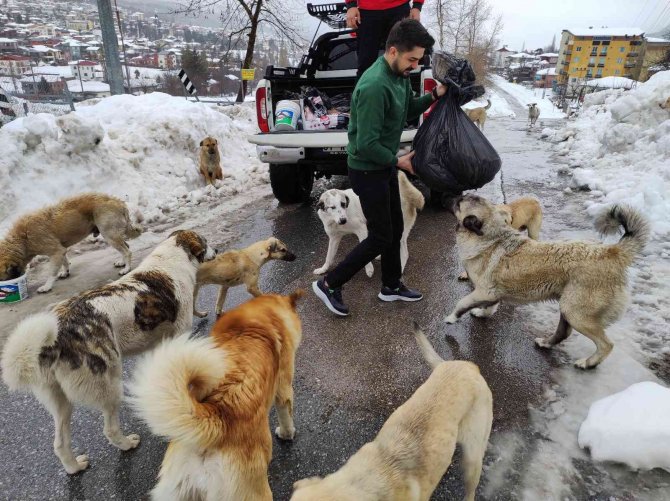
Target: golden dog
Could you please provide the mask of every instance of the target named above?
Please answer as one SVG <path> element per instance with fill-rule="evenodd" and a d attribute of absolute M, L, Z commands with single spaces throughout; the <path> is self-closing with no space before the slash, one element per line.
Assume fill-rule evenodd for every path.
<path fill-rule="evenodd" d="M 491 106 L 491 101 L 487 99 L 487 105 L 483 107 L 473 108 L 464 110 L 468 117 L 478 126 L 480 130 L 483 130 L 487 117 L 487 111 Z"/>
<path fill-rule="evenodd" d="M 223 180 L 223 172 L 222 172 L 220 155 L 218 147 L 218 140 L 208 136 L 200 142 L 199 164 L 199 168 L 207 184 L 214 185 L 214 180 Z"/>
<path fill-rule="evenodd" d="M 482 463 L 491 430 L 493 412 L 491 391 L 475 364 L 463 361 L 444 361 L 435 351 L 415 322 L 414 331 L 417 342 L 425 358 L 433 369 L 431 376 L 411 397 L 390 416 L 374 440 L 366 444 L 336 472 L 324 478 L 316 477 L 301 480 L 295 483 L 292 501 L 427 501 L 450 466 L 456 443 L 462 445 L 464 475 L 466 491 L 465 500 L 472 501 L 481 475 Z"/>
<path fill-rule="evenodd" d="M 549 348 L 567 338 L 574 328 L 593 341 L 598 349 L 589 357 L 578 360 L 575 365 L 581 369 L 594 368 L 607 357 L 613 347 L 604 330 L 621 317 L 627 306 L 627 270 L 636 255 L 642 251 L 649 236 L 648 223 L 636 210 L 625 206 L 615 206 L 601 213 L 596 220 L 596 229 L 603 234 L 615 234 L 621 226 L 625 233 L 617 244 L 610 245 L 580 242 L 540 242 L 524 237 L 506 224 L 504 212 L 483 198 L 471 194 L 456 201 L 454 212 L 459 223 L 457 238 L 459 256 L 475 287 L 474 291 L 460 300 L 451 314 L 444 319 L 448 323 L 454 323 L 465 313 L 476 308 L 482 309 L 479 316 L 491 316 L 501 300 L 523 303 L 558 299 L 560 308 L 560 322 L 554 335 L 534 340 L 539 347 Z"/>
<path fill-rule="evenodd" d="M 275 432 L 280 439 L 292 440 L 295 433 L 293 418 L 293 381 L 295 354 L 302 336 L 301 323 L 295 309 L 297 300 L 304 294 L 299 290 L 289 296 L 269 295 L 256 298 L 221 316 L 206 339 L 188 339 L 186 335 L 164 343 L 139 364 L 131 389 L 133 406 L 156 434 L 170 438 L 170 442 L 161 467 L 158 483 L 152 492 L 152 500 L 170 500 L 272 501 L 272 494 L 268 481 L 268 466 L 272 453 L 272 439 L 268 424 L 270 407 L 275 403 L 279 424 Z"/>
<path fill-rule="evenodd" d="M 45 255 L 50 257 L 51 273 L 45 284 L 38 288 L 38 292 L 47 292 L 51 290 L 56 278 L 66 278 L 70 272 L 70 265 L 66 254 L 69 247 L 81 241 L 90 234 L 101 234 L 110 245 L 122 254 L 123 258 L 113 264 L 117 267 L 123 267 L 118 274 L 122 275 L 130 271 L 132 255 L 125 240 L 135 238 L 141 234 L 142 227 L 131 222 L 126 204 L 120 199 L 100 193 L 89 193 L 63 199 L 58 203 L 25 215 L 18 219 L 0 243 L 0 280 L 10 280 L 23 275 L 29 262 L 37 255 Z"/>
<path fill-rule="evenodd" d="M 286 245 L 278 239 L 272 237 L 266 240 L 260 241 L 242 250 L 233 250 L 220 254 L 212 261 L 202 264 L 198 271 L 197 278 L 197 284 L 194 291 L 194 309 L 193 314 L 198 317 L 203 318 L 207 316 L 207 312 L 196 311 L 197 296 L 201 285 L 210 284 L 216 284 L 220 286 L 215 310 L 216 316 L 221 314 L 226 297 L 229 288 L 240 285 L 245 284 L 249 293 L 256 297 L 263 295 L 258 286 L 258 281 L 261 267 L 270 260 L 294 261 L 296 256 L 288 250 Z"/>

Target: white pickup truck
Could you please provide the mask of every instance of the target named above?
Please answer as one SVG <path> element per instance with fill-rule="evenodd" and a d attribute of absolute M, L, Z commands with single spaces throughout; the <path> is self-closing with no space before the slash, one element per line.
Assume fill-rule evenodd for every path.
<path fill-rule="evenodd" d="M 248 139 L 256 145 L 259 160 L 269 164 L 271 185 L 275 197 L 282 203 L 297 203 L 309 200 L 315 178 L 347 175 L 346 148 L 348 142 L 346 130 L 328 130 L 318 131 L 296 130 L 292 131 L 274 130 L 274 109 L 278 102 L 299 93 L 302 86 L 311 86 L 331 97 L 339 94 L 352 92 L 356 82 L 357 54 L 357 40 L 355 31 L 343 29 L 345 25 L 345 3 L 308 5 L 308 12 L 336 30 L 322 35 L 314 41 L 298 67 L 281 68 L 271 65 L 266 68 L 264 78 L 259 81 L 256 90 L 256 105 L 258 124 L 261 132 Z M 428 93 L 437 85 L 430 68 L 430 55 L 426 54 L 418 69 L 410 75 L 413 90 L 418 93 Z M 410 146 L 422 118 L 412 123 L 408 123 L 401 137 L 401 149 Z"/>

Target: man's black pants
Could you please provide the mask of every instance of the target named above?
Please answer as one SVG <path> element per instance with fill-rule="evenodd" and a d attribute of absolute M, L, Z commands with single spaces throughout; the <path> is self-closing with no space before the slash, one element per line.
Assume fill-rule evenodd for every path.
<path fill-rule="evenodd" d="M 398 287 L 402 272 L 400 254 L 400 241 L 404 230 L 397 172 L 396 167 L 379 170 L 366 171 L 349 169 L 349 177 L 353 191 L 359 196 L 362 209 L 367 222 L 368 237 L 357 245 L 336 268 L 326 275 L 326 282 L 330 288 L 339 288 L 370 262 L 381 254 L 382 285 L 393 288 Z"/>
<path fill-rule="evenodd" d="M 360 23 L 357 34 L 358 40 L 358 68 L 357 77 L 360 77 L 375 61 L 378 57 L 380 48 L 384 45 L 388 37 L 390 30 L 395 23 L 409 16 L 410 8 L 409 2 L 390 9 L 380 10 L 359 10 L 360 14 Z"/>

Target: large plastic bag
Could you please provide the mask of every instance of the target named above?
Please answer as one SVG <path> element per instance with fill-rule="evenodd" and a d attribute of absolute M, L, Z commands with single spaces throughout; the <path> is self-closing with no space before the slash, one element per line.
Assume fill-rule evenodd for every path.
<path fill-rule="evenodd" d="M 491 144 L 479 129 L 460 108 L 460 102 L 463 98 L 460 89 L 454 86 L 448 86 L 447 94 L 438 101 L 430 114 L 417 131 L 413 143 L 414 156 L 412 162 L 415 171 L 421 180 L 431 189 L 454 197 L 467 190 L 480 188 L 492 180 L 500 169 L 501 159 Z"/>
<path fill-rule="evenodd" d="M 483 95 L 485 91 L 483 86 L 476 84 L 476 76 L 471 65 L 467 60 L 442 51 L 435 51 L 432 57 L 432 69 L 433 77 L 445 85 L 459 89 L 458 103 L 462 106 L 468 102 Z"/>

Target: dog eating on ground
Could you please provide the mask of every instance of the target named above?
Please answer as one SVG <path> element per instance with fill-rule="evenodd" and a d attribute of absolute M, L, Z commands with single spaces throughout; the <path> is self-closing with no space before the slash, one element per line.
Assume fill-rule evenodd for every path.
<path fill-rule="evenodd" d="M 534 127 L 536 122 L 538 119 L 540 115 L 540 110 L 536 103 L 527 104 L 527 105 L 529 109 L 528 114 L 528 122 L 529 120 L 530 127 Z"/>
<path fill-rule="evenodd" d="M 487 106 L 467 109 L 466 108 L 465 112 L 470 119 L 478 126 L 480 130 L 484 131 L 484 125 L 486 121 L 487 117 L 487 111 L 491 106 L 491 101 L 487 98 Z"/>
<path fill-rule="evenodd" d="M 293 418 L 293 382 L 295 355 L 302 336 L 301 323 L 295 305 L 304 292 L 299 290 L 288 296 L 266 295 L 255 298 L 224 314 L 214 326 L 208 339 L 188 339 L 187 335 L 166 342 L 145 358 L 138 366 L 131 388 L 133 406 L 155 434 L 169 438 L 170 442 L 162 463 L 158 482 L 150 495 L 153 500 L 191 500 L 272 501 L 272 494 L 268 481 L 268 467 L 272 454 L 272 438 L 269 426 L 269 412 L 274 402 L 279 423 L 274 433 L 282 440 L 293 440 L 295 433 Z"/>
<path fill-rule="evenodd" d="M 142 227 L 132 222 L 126 204 L 118 198 L 99 193 L 89 193 L 63 199 L 58 203 L 27 214 L 18 219 L 0 243 L 0 280 L 9 280 L 17 278 L 25 273 L 27 266 L 33 258 L 39 255 L 50 256 L 50 275 L 45 284 L 37 289 L 41 293 L 50 291 L 57 278 L 67 278 L 70 273 L 70 263 L 66 254 L 69 247 L 79 242 L 91 234 L 96 235 L 101 234 L 106 242 L 122 254 L 123 259 L 115 262 L 114 266 L 123 268 L 118 273 L 122 275 L 130 271 L 132 254 L 125 240 L 138 237 L 142 232 Z"/>
<path fill-rule="evenodd" d="M 352 189 L 344 190 L 330 189 L 321 195 L 317 208 L 317 213 L 322 222 L 329 241 L 325 263 L 320 267 L 314 270 L 314 274 L 319 275 L 325 274 L 334 264 L 337 251 L 342 238 L 346 235 L 353 234 L 361 241 L 368 237 L 367 222 L 362 210 L 359 198 Z M 405 267 L 409 256 L 407 241 L 409 234 L 415 223 L 418 212 L 424 208 L 425 200 L 422 194 L 409 180 L 403 171 L 398 171 L 398 178 L 404 228 L 400 244 L 402 271 Z M 368 277 L 372 277 L 374 270 L 372 263 L 368 263 L 364 268 Z"/>
<path fill-rule="evenodd" d="M 436 352 L 416 323 L 414 333 L 422 353 L 433 370 L 427 381 L 401 406 L 389 418 L 373 441 L 366 444 L 336 472 L 323 478 L 315 477 L 301 480 L 295 483 L 291 501 L 428 501 L 450 465 L 457 442 L 462 446 L 466 501 L 473 501 L 482 470 L 482 464 L 492 426 L 492 393 L 476 365 L 465 361 L 444 361 Z"/>
<path fill-rule="evenodd" d="M 288 250 L 287 246 L 277 238 L 272 237 L 258 242 L 242 250 L 233 250 L 220 254 L 213 260 L 202 264 L 197 272 L 197 282 L 194 292 L 194 315 L 198 317 L 203 318 L 207 316 L 207 312 L 196 311 L 196 301 L 200 286 L 207 284 L 215 284 L 220 286 L 215 311 L 216 316 L 221 315 L 226 297 L 229 288 L 243 284 L 247 286 L 247 291 L 255 297 L 263 295 L 258 286 L 260 270 L 263 265 L 272 260 L 294 261 L 296 256 Z"/>
<path fill-rule="evenodd" d="M 82 293 L 57 304 L 47 312 L 32 315 L 21 322 L 7 340 L 0 360 L 3 380 L 11 390 L 29 389 L 53 416 L 55 427 L 54 451 L 68 473 L 73 474 L 88 467 L 89 461 L 86 455 L 74 456 L 71 446 L 70 424 L 73 404 L 78 403 L 100 410 L 104 417 L 104 434 L 111 444 L 122 450 L 136 448 L 140 439 L 136 434 L 124 435 L 120 429 L 119 410 L 122 398 L 122 356 L 150 349 L 164 339 L 192 329 L 192 301 L 197 269 L 202 262 L 212 259 L 215 253 L 195 231 L 176 231 L 140 263 L 136 269 L 116 281 Z"/>
<path fill-rule="evenodd" d="M 210 185 L 214 185 L 216 180 L 222 180 L 223 178 L 220 155 L 218 147 L 218 141 L 214 138 L 208 136 L 200 142 L 199 163 L 199 168 L 201 173 L 205 179 L 206 183 Z"/>
<path fill-rule="evenodd" d="M 581 242 L 539 242 L 523 236 L 506 223 L 506 213 L 483 198 L 472 195 L 467 195 L 455 201 L 454 212 L 458 221 L 457 242 L 459 255 L 474 286 L 473 292 L 461 299 L 445 321 L 453 324 L 468 311 L 479 308 L 479 316 L 486 317 L 494 313 L 499 302 L 504 300 L 522 304 L 537 301 L 558 300 L 560 311 L 559 325 L 554 335 L 534 340 L 539 347 L 550 348 L 568 337 L 573 328 L 592 340 L 596 346 L 596 352 L 587 358 L 580 359 L 574 364 L 581 369 L 594 368 L 605 359 L 612 350 L 613 344 L 606 336 L 605 329 L 624 314 L 627 304 L 627 270 L 633 260 L 643 249 L 649 237 L 649 223 L 635 210 L 626 206 L 616 205 L 599 214 L 595 223 L 596 229 L 603 235 L 616 234 L 621 227 L 625 232 L 618 243 L 612 245 Z"/>

